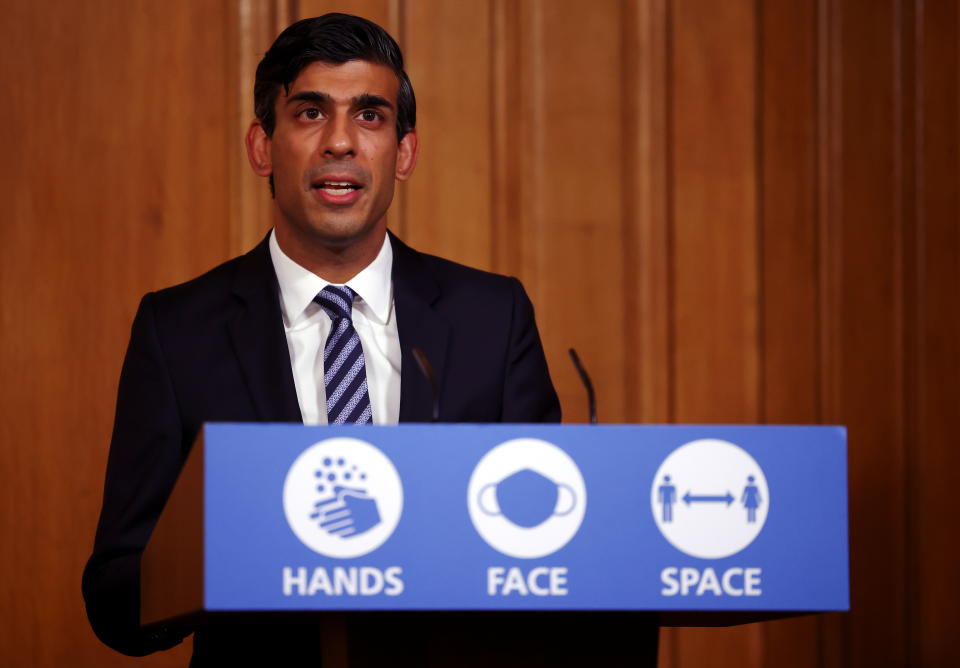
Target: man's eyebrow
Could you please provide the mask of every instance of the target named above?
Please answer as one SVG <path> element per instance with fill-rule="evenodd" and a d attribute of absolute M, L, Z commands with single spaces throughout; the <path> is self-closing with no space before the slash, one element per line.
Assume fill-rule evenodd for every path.
<path fill-rule="evenodd" d="M 303 101 L 314 102 L 320 104 L 324 104 L 332 102 L 332 99 L 330 95 L 326 93 L 315 91 L 302 91 L 291 96 L 284 102 L 288 105 L 293 103 Z"/>
<path fill-rule="evenodd" d="M 355 108 L 374 108 L 381 107 L 393 110 L 394 106 L 389 100 L 379 95 L 367 93 L 352 98 L 352 106 Z"/>

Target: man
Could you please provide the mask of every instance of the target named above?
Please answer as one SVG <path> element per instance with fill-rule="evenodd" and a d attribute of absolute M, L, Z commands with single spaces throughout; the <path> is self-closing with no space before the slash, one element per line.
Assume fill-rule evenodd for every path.
<path fill-rule="evenodd" d="M 279 36 L 256 70 L 255 119 L 245 139 L 253 171 L 269 179 L 279 213 L 274 231 L 254 250 L 184 284 L 144 296 L 136 316 L 121 376 L 102 510 L 93 553 L 84 572 L 83 590 L 91 623 L 100 640 L 126 654 L 141 655 L 178 644 L 183 633 L 145 630 L 138 625 L 140 556 L 200 426 L 207 421 L 288 421 L 390 424 L 431 419 L 434 396 L 412 355 L 418 348 L 432 366 L 439 388 L 439 420 L 463 422 L 558 422 L 561 410 L 549 377 L 530 302 L 517 280 L 474 270 L 414 251 L 387 232 L 387 214 L 396 181 L 409 179 L 416 165 L 415 100 L 398 45 L 379 26 L 358 17 L 330 14 L 291 25 Z M 275 665 L 316 656 L 315 631 L 284 627 L 196 631 L 193 665 L 236 663 Z"/>

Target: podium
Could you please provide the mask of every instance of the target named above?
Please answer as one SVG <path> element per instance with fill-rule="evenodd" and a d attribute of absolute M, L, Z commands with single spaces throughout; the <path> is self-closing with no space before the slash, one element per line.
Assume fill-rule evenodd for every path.
<path fill-rule="evenodd" d="M 358 658 L 388 629 L 454 627 L 502 646 L 504 665 L 531 665 L 524 652 L 543 652 L 544 642 L 565 641 L 563 628 L 590 637 L 624 638 L 624 629 L 655 630 L 657 625 L 719 626 L 818 612 L 849 610 L 845 429 L 841 427 L 798 426 L 475 425 L 323 426 L 276 424 L 207 424 L 198 438 L 143 556 L 141 621 L 148 625 L 214 627 L 248 619 L 284 618 L 315 625 L 325 665 L 378 665 Z M 423 641 L 443 645 L 448 657 L 471 650 L 443 638 Z M 628 638 L 610 652 L 628 659 L 637 644 Z"/>

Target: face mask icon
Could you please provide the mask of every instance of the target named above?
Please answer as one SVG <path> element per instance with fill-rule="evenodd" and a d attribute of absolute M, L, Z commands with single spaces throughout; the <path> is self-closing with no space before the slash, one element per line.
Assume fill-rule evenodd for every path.
<path fill-rule="evenodd" d="M 542 523 L 552 516 L 563 516 L 569 514 L 576 505 L 576 495 L 569 485 L 562 483 L 556 483 L 545 476 L 530 469 L 522 469 L 495 483 L 486 484 L 480 491 L 477 497 L 477 502 L 482 512 L 492 516 L 502 515 L 511 522 L 521 527 L 528 528 L 534 527 Z"/>

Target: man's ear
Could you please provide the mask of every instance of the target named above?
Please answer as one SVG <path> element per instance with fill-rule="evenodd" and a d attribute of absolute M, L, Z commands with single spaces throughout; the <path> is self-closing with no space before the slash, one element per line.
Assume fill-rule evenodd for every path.
<path fill-rule="evenodd" d="M 264 129 L 260 120 L 253 120 L 245 136 L 245 142 L 248 159 L 254 171 L 258 176 L 264 177 L 272 175 L 272 164 L 270 148 L 271 141 Z"/>
<path fill-rule="evenodd" d="M 395 174 L 397 180 L 402 181 L 409 179 L 413 172 L 417 161 L 419 146 L 418 138 L 414 130 L 405 134 L 399 145 L 397 159 Z"/>

